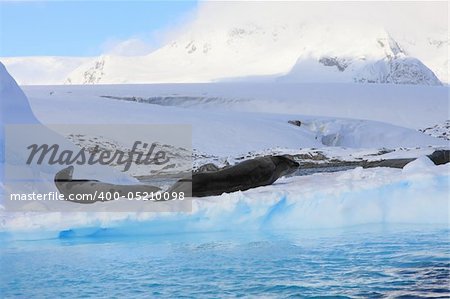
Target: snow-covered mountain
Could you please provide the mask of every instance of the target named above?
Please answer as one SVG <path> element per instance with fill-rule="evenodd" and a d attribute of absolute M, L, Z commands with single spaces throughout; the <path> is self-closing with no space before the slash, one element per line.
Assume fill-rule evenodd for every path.
<path fill-rule="evenodd" d="M 44 85 L 61 84 L 68 75 L 75 69 L 84 63 L 89 63 L 93 59 L 90 57 L 34 57 L 6 57 L 0 58 L 0 60 L 8 69 L 8 70 L 20 85 Z"/>
<path fill-rule="evenodd" d="M 421 61 L 414 57 L 408 57 L 404 51 L 399 48 L 398 52 L 389 47 L 384 56 L 368 59 L 365 56 L 355 57 L 324 56 L 307 59 L 300 57 L 289 73 L 276 79 L 285 82 L 341 82 L 374 83 L 408 84 L 421 85 L 441 85 L 441 82 L 432 70 L 431 70 Z M 389 37 L 390 42 L 396 45 L 398 44 Z M 380 45 L 384 45 L 379 39 Z"/>
<path fill-rule="evenodd" d="M 384 83 L 438 85 L 448 82 L 448 26 L 444 9 L 445 4 L 403 3 L 338 3 L 230 2 L 208 2 L 200 5 L 195 18 L 169 40 L 166 45 L 144 56 L 125 56 L 103 55 L 92 58 L 74 67 L 72 71 L 59 82 L 68 84 L 127 83 L 164 83 L 228 81 L 250 81 L 333 82 Z M 20 73 L 12 73 L 22 82 Z"/>

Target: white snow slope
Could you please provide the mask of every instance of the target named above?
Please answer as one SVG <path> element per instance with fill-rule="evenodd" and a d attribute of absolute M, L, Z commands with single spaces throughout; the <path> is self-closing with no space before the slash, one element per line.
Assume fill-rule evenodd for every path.
<path fill-rule="evenodd" d="M 66 117 L 75 121 L 78 116 L 85 120 L 84 113 L 74 114 L 64 111 L 55 115 L 58 110 L 56 107 L 81 110 L 84 102 L 93 108 L 86 113 L 93 114 L 92 119 L 103 118 L 117 123 L 131 121 L 145 123 L 152 120 L 154 109 L 166 108 L 167 114 L 170 115 L 169 111 L 182 111 L 189 119 L 208 118 L 213 111 L 226 112 L 227 117 L 233 117 L 233 112 L 250 112 L 257 117 L 259 113 L 277 113 L 289 120 L 303 120 L 303 115 L 319 117 L 339 118 L 376 121 L 417 130 L 443 123 L 450 118 L 450 109 L 449 88 L 445 86 L 413 86 L 377 84 L 366 85 L 338 83 L 241 83 L 180 84 L 116 85 L 48 86 L 27 86 L 23 87 L 33 106 L 41 118 L 63 122 Z M 95 109 L 99 105 L 125 107 L 120 117 L 110 116 L 105 112 L 101 113 Z M 150 104 L 132 103 L 133 97 L 135 101 L 146 101 Z M 56 110 L 50 115 L 45 113 L 46 109 Z M 102 97 L 104 96 L 115 97 L 124 101 Z M 145 111 L 142 118 L 138 110 Z M 178 122 L 184 122 L 181 117 Z M 219 117 L 215 122 L 220 123 Z M 224 123 L 223 129 L 227 129 Z"/>
<path fill-rule="evenodd" d="M 31 84 L 36 85 L 61 84 L 64 77 L 65 78 L 75 69 L 84 63 L 90 62 L 92 58 L 88 57 L 4 57 L 0 59 L 3 64 L 7 66 L 8 70 L 20 85 L 27 85 Z"/>
<path fill-rule="evenodd" d="M 111 86 L 66 86 L 28 87 L 26 90 L 34 110 L 40 120 L 45 123 L 54 123 L 147 124 L 172 123 L 193 125 L 193 147 L 198 151 L 221 156 L 228 155 L 237 155 L 252 151 L 278 147 L 292 148 L 334 146 L 375 148 L 386 147 L 410 147 L 434 145 L 448 145 L 447 141 L 426 135 L 416 130 L 371 120 L 358 120 L 358 109 L 353 112 L 353 119 L 305 115 L 309 112 L 307 107 L 297 110 L 291 109 L 290 114 L 281 114 L 230 111 L 226 109 L 219 110 L 220 104 L 214 109 L 204 109 L 197 107 L 184 107 L 179 103 L 168 106 L 134 102 L 101 97 L 102 95 L 115 96 L 126 94 L 130 96 L 137 96 L 151 92 L 153 86 L 135 86 L 135 92 L 129 90 L 134 86 Z M 442 106 L 423 114 L 428 104 L 418 101 L 411 101 L 408 107 L 414 111 L 422 111 L 422 122 L 433 122 Z M 416 116 L 399 109 L 394 116 L 404 122 L 412 122 Z M 289 124 L 288 120 L 301 120 L 304 124 L 299 127 Z M 177 91 L 173 85 L 170 90 L 184 94 L 185 85 L 180 85 Z M 242 84 L 237 85 L 248 92 L 259 89 L 252 85 L 246 90 Z M 204 89 L 196 85 L 191 87 L 201 93 Z M 336 105 L 323 109 L 330 114 Z M 308 105 L 313 107 L 320 104 L 309 100 Z M 376 103 L 380 105 L 391 100 L 387 98 Z M 233 90 L 233 84 L 227 84 L 228 90 Z M 376 111 L 371 111 L 375 117 L 379 116 Z M 227 87 L 222 90 L 226 95 Z M 269 106 L 265 111 L 271 111 Z M 347 84 L 351 88 L 353 84 Z M 353 104 L 358 105 L 357 101 Z"/>
<path fill-rule="evenodd" d="M 5 191 L 8 187 L 8 183 L 15 186 L 14 192 L 19 192 L 23 193 L 35 191 L 30 184 L 24 184 L 19 187 L 5 175 L 4 171 L 7 164 L 14 165 L 16 161 L 24 161 L 24 149 L 29 145 L 34 143 L 39 144 L 50 142 L 56 143 L 62 148 L 76 152 L 81 150 L 61 135 L 59 135 L 39 122 L 31 109 L 27 98 L 15 81 L 9 74 L 3 65 L 0 62 L 0 112 L 0 177 L 1 181 L 0 190 L 0 210 L 3 203 Z M 40 184 L 41 188 L 40 192 L 53 192 L 57 191 L 53 181 L 55 174 L 62 168 L 57 165 L 44 164 L 40 165 L 31 164 L 27 170 L 33 177 L 36 181 L 44 179 L 44 183 Z M 104 166 L 87 167 L 86 165 L 81 165 L 77 170 L 79 175 L 86 177 L 98 176 L 107 181 L 125 183 L 135 182 L 136 180 L 124 174 Z M 5 141 L 5 133 L 7 125 L 22 125 L 34 125 L 34 128 L 29 129 L 30 134 L 24 138 L 26 136 L 14 136 L 16 143 Z M 10 156 L 8 160 L 5 159 L 7 148 L 12 144 L 16 145 L 18 144 L 23 145 L 23 151 L 16 148 L 10 149 L 14 156 Z"/>

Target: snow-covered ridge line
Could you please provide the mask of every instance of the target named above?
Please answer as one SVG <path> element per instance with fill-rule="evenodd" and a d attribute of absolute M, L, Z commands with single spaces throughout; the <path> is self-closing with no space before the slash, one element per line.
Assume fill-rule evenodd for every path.
<path fill-rule="evenodd" d="M 33 57 L 0 57 L 0 62 L 4 64 L 15 79 L 20 85 L 41 85 L 62 84 L 72 71 L 81 65 L 87 63 L 93 59 L 93 57 L 65 57 L 37 56 Z"/>
<path fill-rule="evenodd" d="M 378 32 L 368 37 L 357 31 L 354 39 L 358 41 L 349 46 L 354 52 L 339 47 L 340 42 L 329 38 L 317 45 L 316 37 L 306 37 L 303 43 L 280 44 L 279 40 L 265 40 L 265 34 L 255 35 L 255 33 L 249 34 L 249 30 L 239 29 L 244 33 L 237 38 L 232 34 L 233 42 L 220 40 L 221 35 L 212 42 L 194 41 L 190 39 L 178 41 L 146 56 L 134 57 L 101 56 L 81 66 L 70 75 L 65 83 L 73 84 L 126 83 L 187 83 L 220 81 L 225 79 L 229 81 L 240 80 L 252 81 L 269 80 L 295 82 L 340 82 L 405 84 L 422 85 L 442 85 L 441 81 L 425 63 L 405 50 L 386 32 Z M 261 56 L 255 60 L 254 42 L 275 52 L 269 57 Z M 282 58 L 274 53 L 285 53 L 287 47 L 291 47 L 290 54 Z M 316 34 L 328 36 L 330 28 L 326 27 Z M 197 54 L 199 42 L 207 50 Z M 270 67 L 262 66 L 270 59 Z M 447 80 L 438 69 L 442 80 Z M 327 52 L 322 49 L 323 45 L 327 45 Z M 333 41 L 339 44 L 335 50 Z M 185 47 L 180 47 L 180 43 L 186 43 Z M 254 41 L 254 37 L 263 39 Z M 341 32 L 333 32 L 339 36 Z M 266 79 L 271 75 L 274 79 Z M 228 56 L 234 57 L 231 61 Z M 188 60 L 188 64 L 182 62 Z M 240 65 L 246 65 L 245 69 Z M 251 62 L 256 60 L 260 63 Z M 201 36 L 199 38 L 209 38 Z"/>
<path fill-rule="evenodd" d="M 136 83 L 189 83 L 245 80 L 250 81 L 343 82 L 436 85 L 448 83 L 449 49 L 447 3 L 378 3 L 374 2 L 356 3 L 322 3 L 292 2 L 284 3 L 256 2 L 252 3 L 238 2 L 215 3 L 209 2 L 200 4 L 196 19 L 186 24 L 161 48 L 142 56 L 118 56 L 107 53 L 84 60 L 56 59 L 50 65 L 45 58 L 24 59 L 21 63 L 19 58 L 3 60 L 21 84 L 113 84 Z M 33 79 L 29 74 L 30 69 L 41 75 Z"/>

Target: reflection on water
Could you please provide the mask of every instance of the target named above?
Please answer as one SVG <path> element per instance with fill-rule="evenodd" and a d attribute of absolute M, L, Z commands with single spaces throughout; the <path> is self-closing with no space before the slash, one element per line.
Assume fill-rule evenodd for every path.
<path fill-rule="evenodd" d="M 155 296 L 172 297 L 227 297 L 244 296 L 287 297 L 334 296 L 370 298 L 398 297 L 403 298 L 450 297 L 449 283 L 450 249 L 447 228 L 437 227 L 363 226 L 349 229 L 292 231 L 282 232 L 215 233 L 136 237 L 115 237 L 113 232 L 82 238 L 70 238 L 42 241 L 18 241 L 5 244 L 1 247 L 1 292 L 4 297 L 103 297 L 150 297 Z"/>

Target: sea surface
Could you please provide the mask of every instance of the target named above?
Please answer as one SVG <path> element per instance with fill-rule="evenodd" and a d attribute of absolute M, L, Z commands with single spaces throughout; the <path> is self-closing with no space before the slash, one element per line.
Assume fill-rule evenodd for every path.
<path fill-rule="evenodd" d="M 141 236 L 128 237 L 114 234 L 114 230 L 102 229 L 88 236 L 76 237 L 62 234 L 56 239 L 27 241 L 2 241 L 0 248 L 0 298 L 145 298 L 156 297 L 179 298 L 222 298 L 226 297 L 285 298 L 450 298 L 450 261 L 449 228 L 445 226 L 385 225 L 366 225 L 341 229 L 282 231 L 219 232 Z"/>

